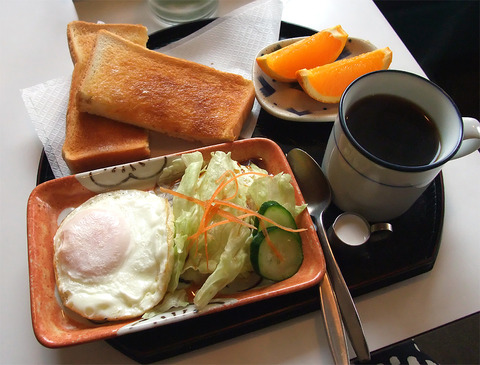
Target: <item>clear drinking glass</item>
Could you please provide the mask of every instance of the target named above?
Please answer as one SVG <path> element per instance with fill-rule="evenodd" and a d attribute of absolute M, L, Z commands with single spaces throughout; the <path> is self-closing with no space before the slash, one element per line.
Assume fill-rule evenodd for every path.
<path fill-rule="evenodd" d="M 218 0 L 149 0 L 149 5 L 154 15 L 161 21 L 170 24 L 182 23 L 199 19 L 211 17 L 217 9 L 218 5 Z"/>

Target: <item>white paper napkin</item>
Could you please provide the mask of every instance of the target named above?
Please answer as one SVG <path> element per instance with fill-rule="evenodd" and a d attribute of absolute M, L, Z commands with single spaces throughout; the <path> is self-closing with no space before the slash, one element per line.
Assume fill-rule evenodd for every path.
<path fill-rule="evenodd" d="M 36 131 L 44 147 L 45 152 L 53 173 L 56 178 L 69 175 L 70 171 L 62 157 L 62 148 L 65 137 L 65 121 L 68 103 L 71 77 L 67 76 L 52 80 L 21 90 L 25 106 Z"/>
<path fill-rule="evenodd" d="M 220 70 L 239 74 L 246 78 L 251 80 L 251 71 L 255 57 L 259 50 L 278 39 L 281 21 L 282 9 L 282 0 L 257 0 L 211 22 L 210 24 L 189 36 L 158 50 L 163 53 L 197 62 Z M 65 118 L 68 102 L 70 83 L 70 76 L 56 79 L 22 90 L 22 96 L 29 115 L 43 145 L 55 178 L 71 174 L 62 157 L 62 149 L 65 132 Z M 249 138 L 253 133 L 260 110 L 259 105 L 256 100 L 250 116 L 246 122 L 241 134 L 241 138 Z"/>
<path fill-rule="evenodd" d="M 282 11 L 282 2 L 278 0 L 261 0 L 246 5 L 216 20 L 194 33 L 176 42 L 170 44 L 160 49 L 161 52 L 175 57 L 191 60 L 220 70 L 239 74 L 246 78 L 251 79 L 253 62 L 259 50 L 278 40 Z"/>

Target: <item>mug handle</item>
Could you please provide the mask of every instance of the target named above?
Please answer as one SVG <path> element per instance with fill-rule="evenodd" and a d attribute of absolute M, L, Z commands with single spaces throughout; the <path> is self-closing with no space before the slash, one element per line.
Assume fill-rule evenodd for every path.
<path fill-rule="evenodd" d="M 463 137 L 461 145 L 459 149 L 452 159 L 455 159 L 469 154 L 476 150 L 480 149 L 480 122 L 474 118 L 468 117 L 463 117 L 464 131 Z"/>

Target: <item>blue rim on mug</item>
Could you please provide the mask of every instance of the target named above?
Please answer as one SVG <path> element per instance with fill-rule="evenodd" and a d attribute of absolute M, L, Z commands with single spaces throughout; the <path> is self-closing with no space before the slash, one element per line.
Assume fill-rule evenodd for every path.
<path fill-rule="evenodd" d="M 356 79 L 346 88 L 341 97 L 339 105 L 339 116 L 340 124 L 344 132 L 348 139 L 352 144 L 356 148 L 367 158 L 381 166 L 394 170 L 409 172 L 417 172 L 430 170 L 441 166 L 451 159 L 459 149 L 462 141 L 464 127 L 462 121 L 462 117 L 456 105 L 450 96 L 440 87 L 431 81 L 423 77 L 409 72 L 398 70 L 381 70 L 368 73 Z M 345 100 L 350 90 L 356 86 L 356 84 L 366 78 L 379 73 L 403 74 L 407 77 L 415 78 L 429 85 L 438 91 L 449 101 L 455 112 L 459 122 L 460 132 L 456 141 L 455 146 L 448 154 L 427 165 L 415 166 L 405 166 L 388 162 L 379 158 L 372 154 L 357 142 L 346 125 L 345 117 Z"/>

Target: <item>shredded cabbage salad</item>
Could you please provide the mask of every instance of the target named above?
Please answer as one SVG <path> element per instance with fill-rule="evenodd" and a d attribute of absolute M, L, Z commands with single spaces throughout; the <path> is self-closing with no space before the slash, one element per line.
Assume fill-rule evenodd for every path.
<path fill-rule="evenodd" d="M 183 175 L 177 187 L 171 190 L 159 188 L 162 193 L 173 195 L 172 203 L 175 220 L 174 253 L 173 271 L 169 285 L 168 293 L 160 305 L 153 309 L 157 312 L 176 306 L 188 305 L 183 289 L 179 283 L 186 281 L 196 283 L 199 287 L 194 298 L 194 305 L 201 311 L 218 292 L 238 277 L 251 273 L 253 269 L 250 262 L 249 253 L 250 244 L 255 233 L 252 227 L 254 218 L 247 210 L 257 211 L 264 201 L 274 200 L 282 204 L 295 218 L 306 206 L 297 206 L 290 175 L 283 173 L 272 175 L 252 163 L 243 165 L 232 159 L 230 153 L 218 151 L 212 153 L 211 159 L 207 165 L 199 151 L 180 156 L 181 161 L 175 161 L 172 165 L 173 169 L 184 169 Z"/>

